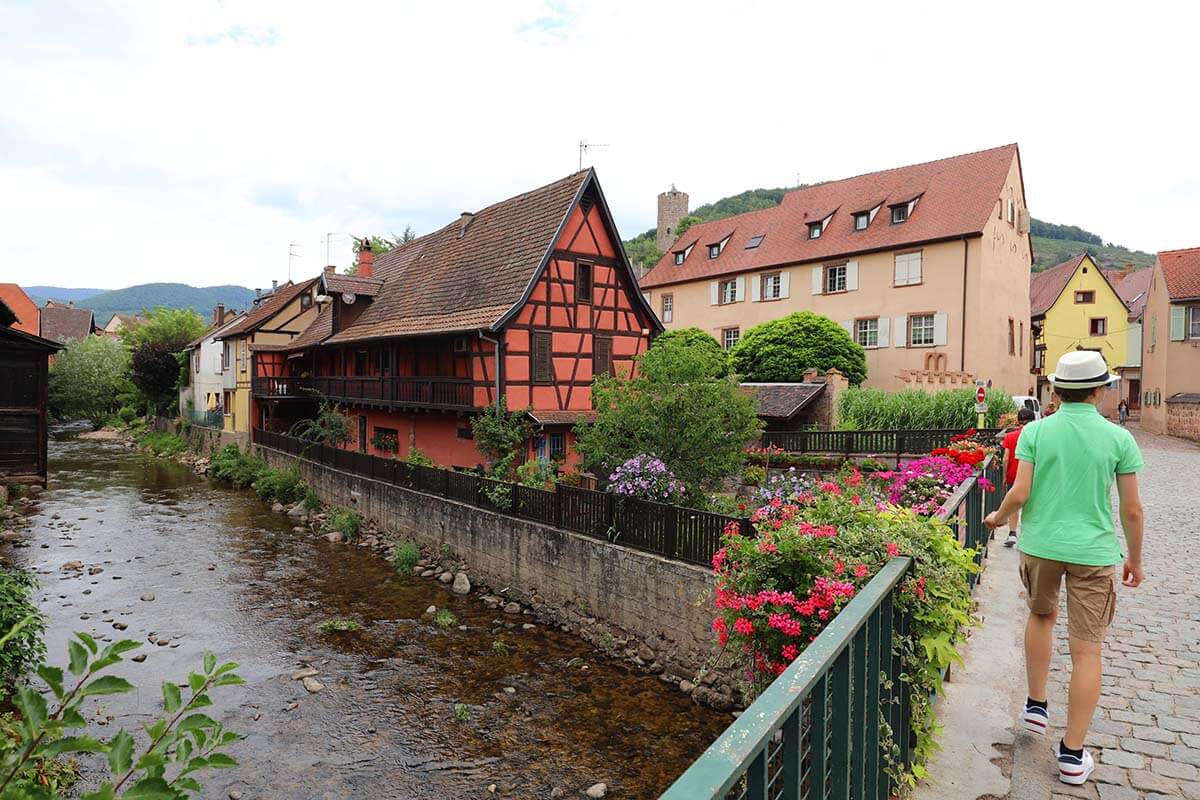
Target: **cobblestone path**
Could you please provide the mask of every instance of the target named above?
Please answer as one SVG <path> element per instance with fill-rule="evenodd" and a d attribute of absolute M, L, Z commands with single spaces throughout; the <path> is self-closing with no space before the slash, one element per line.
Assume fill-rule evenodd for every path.
<path fill-rule="evenodd" d="M 1137 590 L 1119 589 L 1118 611 L 1105 646 L 1104 688 L 1087 744 L 1096 756 L 1097 768 L 1087 786 L 1075 788 L 1053 781 L 1052 797 L 1082 797 L 1097 800 L 1146 800 L 1161 798 L 1200 800 L 1200 486 L 1200 448 L 1177 440 L 1136 432 L 1147 465 L 1139 480 L 1147 519 L 1144 561 L 1147 579 Z M 1054 725 L 1063 725 L 1070 667 L 1063 608 L 1049 687 Z M 1023 761 L 1038 759 L 1036 771 L 1052 777 L 1055 769 L 1046 746 L 1020 747 L 1015 752 Z M 1014 764 L 1013 795 L 1025 794 L 1017 784 L 1032 764 Z M 1020 692 L 1025 683 L 1018 678 Z"/>

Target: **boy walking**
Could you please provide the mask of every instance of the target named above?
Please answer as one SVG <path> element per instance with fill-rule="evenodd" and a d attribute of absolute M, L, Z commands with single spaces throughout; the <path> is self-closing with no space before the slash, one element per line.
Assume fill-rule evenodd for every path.
<path fill-rule="evenodd" d="M 1010 491 L 1016 479 L 1018 460 L 1015 453 L 1020 434 L 1024 426 L 1036 418 L 1033 410 L 1023 406 L 1017 413 L 1018 427 L 1006 435 L 1002 441 L 1003 455 L 1003 465 L 1006 494 Z M 1009 532 L 1004 543 L 1005 547 L 1011 548 L 1017 543 L 1020 513 L 1018 508 L 1012 515 L 1008 523 Z"/>
<path fill-rule="evenodd" d="M 1124 561 L 1123 584 L 1132 588 L 1142 584 L 1143 513 L 1135 474 L 1143 467 L 1142 455 L 1129 431 L 1106 420 L 1097 409 L 1107 385 L 1114 380 L 1100 354 L 1090 351 L 1073 351 L 1060 358 L 1055 373 L 1048 377 L 1062 406 L 1054 416 L 1027 424 L 1017 440 L 1015 455 L 1019 462 L 1014 483 L 997 510 L 986 517 L 990 528 L 1001 526 L 1020 509 L 1024 511 L 1019 541 L 1020 573 L 1030 612 L 1025 633 L 1028 698 L 1018 722 L 1023 729 L 1043 736 L 1049 728 L 1047 684 L 1061 583 L 1066 582 L 1069 645 L 1072 664 L 1065 733 L 1054 749 L 1062 783 L 1083 785 L 1096 766 L 1084 743 L 1101 690 L 1101 646 L 1115 611 L 1115 565 Z M 1113 527 L 1110 491 L 1114 480 L 1117 484 L 1121 519 L 1127 551 L 1124 557 Z"/>

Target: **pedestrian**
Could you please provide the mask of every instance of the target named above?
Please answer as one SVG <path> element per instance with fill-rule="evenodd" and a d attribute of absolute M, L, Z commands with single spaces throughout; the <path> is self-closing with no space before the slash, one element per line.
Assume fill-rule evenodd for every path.
<path fill-rule="evenodd" d="M 1025 425 L 1034 420 L 1036 416 L 1032 409 L 1023 406 L 1017 413 L 1018 427 L 1007 434 L 1002 441 L 1003 455 L 1003 466 L 1006 494 L 1011 491 L 1017 475 L 1018 460 L 1015 453 L 1021 432 Z M 1013 512 L 1008 524 L 1009 531 L 1003 546 L 1011 548 L 1017 543 L 1020 513 L 1018 509 Z"/>
<path fill-rule="evenodd" d="M 1092 351 L 1071 351 L 1059 359 L 1055 373 L 1048 378 L 1062 407 L 1051 417 L 1030 423 L 1021 431 L 1014 454 L 1019 461 L 1015 482 L 998 509 L 984 520 L 993 529 L 1006 523 L 1018 510 L 1023 510 L 1019 542 L 1020 574 L 1030 612 L 1024 634 L 1028 693 L 1018 724 L 1026 730 L 1043 736 L 1049 728 L 1047 684 L 1061 586 L 1065 576 L 1068 635 L 1072 666 L 1065 732 L 1054 748 L 1062 783 L 1083 785 L 1096 766 L 1084 743 L 1101 692 L 1102 642 L 1116 609 L 1115 566 L 1123 560 L 1122 584 L 1133 589 L 1142 583 L 1143 514 L 1136 474 L 1144 464 L 1131 432 L 1106 420 L 1097 410 L 1106 388 L 1113 380 L 1101 355 Z M 1124 556 L 1113 526 L 1110 490 L 1115 479 L 1126 548 Z"/>
<path fill-rule="evenodd" d="M 1119 422 L 1122 426 L 1126 425 L 1129 415 L 1129 407 L 1127 402 L 1123 397 L 1118 405 L 1118 410 Z"/>

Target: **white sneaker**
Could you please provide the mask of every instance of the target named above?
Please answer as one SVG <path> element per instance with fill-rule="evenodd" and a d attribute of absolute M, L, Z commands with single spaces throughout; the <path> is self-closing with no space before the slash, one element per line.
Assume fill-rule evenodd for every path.
<path fill-rule="evenodd" d="M 1085 748 L 1082 753 L 1082 758 L 1061 752 L 1061 741 L 1056 744 L 1054 749 L 1059 769 L 1059 778 L 1062 783 L 1073 785 L 1081 785 L 1085 783 L 1095 768 L 1094 758 Z"/>
<path fill-rule="evenodd" d="M 1039 735 L 1044 735 L 1047 731 L 1049 726 L 1048 715 L 1048 711 L 1040 706 L 1034 706 L 1026 705 L 1018 720 L 1021 728 L 1032 733 Z"/>
<path fill-rule="evenodd" d="M 1017 542 L 1017 533 L 1010 530 L 1004 542 L 1004 547 L 1009 548 L 1014 547 Z"/>

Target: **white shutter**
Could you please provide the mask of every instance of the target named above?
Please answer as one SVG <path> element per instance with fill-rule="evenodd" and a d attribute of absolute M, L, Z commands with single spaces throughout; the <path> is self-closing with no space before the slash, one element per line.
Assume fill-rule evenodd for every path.
<path fill-rule="evenodd" d="M 1186 307 L 1182 306 L 1172 306 L 1170 309 L 1170 341 L 1182 341 L 1186 339 L 1187 330 L 1186 321 Z"/>
<path fill-rule="evenodd" d="M 894 257 L 894 286 L 902 286 L 907 284 L 907 263 L 901 254 Z"/>
<path fill-rule="evenodd" d="M 754 275 L 751 280 L 751 298 L 752 302 L 758 302 L 762 299 L 761 292 L 763 279 L 761 275 Z"/>
<path fill-rule="evenodd" d="M 853 329 L 854 325 L 854 320 L 844 320 L 839 323 L 841 327 L 843 327 L 852 338 L 854 337 L 854 333 Z"/>
<path fill-rule="evenodd" d="M 894 346 L 900 348 L 906 346 L 907 320 L 906 316 L 898 316 L 894 318 Z"/>
<path fill-rule="evenodd" d="M 945 313 L 936 313 L 934 316 L 934 346 L 946 346 L 948 339 L 948 315 Z"/>
<path fill-rule="evenodd" d="M 711 281 L 710 284 L 711 305 L 719 305 L 719 285 L 717 281 Z"/>
<path fill-rule="evenodd" d="M 735 281 L 735 301 L 741 302 L 745 299 L 745 276 L 738 276 Z"/>
<path fill-rule="evenodd" d="M 818 295 L 822 294 L 824 273 L 822 267 L 818 266 L 813 268 L 811 274 L 811 291 L 812 295 Z"/>
<path fill-rule="evenodd" d="M 890 319 L 886 317 L 880 317 L 878 320 L 878 345 L 880 348 L 889 346 L 889 339 Z"/>
<path fill-rule="evenodd" d="M 922 268 L 922 252 L 919 251 L 910 255 L 908 271 L 908 276 L 910 284 L 918 284 L 923 281 Z"/>
<path fill-rule="evenodd" d="M 790 273 L 785 270 L 780 273 L 780 298 L 788 298 L 789 296 Z"/>
<path fill-rule="evenodd" d="M 859 288 L 858 271 L 858 265 L 857 261 L 849 261 L 846 266 L 846 287 L 847 291 L 855 291 Z"/>

